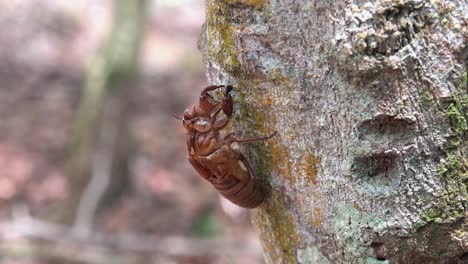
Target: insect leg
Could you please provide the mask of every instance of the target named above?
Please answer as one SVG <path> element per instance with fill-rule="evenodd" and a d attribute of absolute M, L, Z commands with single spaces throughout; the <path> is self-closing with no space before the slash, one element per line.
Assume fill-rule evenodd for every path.
<path fill-rule="evenodd" d="M 230 119 L 227 117 L 223 117 L 218 120 L 216 120 L 216 115 L 215 117 L 211 119 L 214 121 L 212 121 L 214 125 L 213 124 L 213 129 L 218 130 L 220 130 L 227 126 L 227 123 L 228 125 Z"/>
<path fill-rule="evenodd" d="M 226 86 L 226 87 L 224 95 L 222 99 L 222 107 L 223 111 L 229 119 L 232 115 L 233 111 L 233 100 L 231 95 L 230 94 L 233 88 L 231 85 Z"/>
<path fill-rule="evenodd" d="M 211 85 L 206 87 L 202 90 L 201 95 L 202 96 L 206 96 L 209 91 L 212 91 L 226 86 L 224 85 Z"/>
<path fill-rule="evenodd" d="M 226 87 L 223 85 L 212 85 L 203 89 L 201 93 L 200 92 L 199 103 L 196 107 L 198 111 L 195 111 L 199 114 L 211 114 L 211 113 L 220 103 L 220 102 L 214 99 L 208 92 L 224 87 Z"/>
<path fill-rule="evenodd" d="M 221 118 L 218 120 L 216 120 L 216 115 L 220 112 L 218 111 L 217 110 L 213 116 L 212 121 L 214 125 L 213 128 L 217 130 L 220 130 L 227 126 L 229 122 L 233 112 L 233 100 L 231 95 L 230 94 L 233 88 L 231 85 L 228 85 L 222 98 L 220 111 L 221 109 L 225 115 L 225 116 Z"/>
<path fill-rule="evenodd" d="M 192 133 L 188 133 L 187 136 L 186 144 L 187 150 L 187 152 L 190 156 L 192 153 L 193 147 L 195 134 L 194 132 L 190 132 Z"/>
<path fill-rule="evenodd" d="M 242 142 L 249 142 L 261 140 L 266 140 L 271 138 L 277 134 L 276 130 L 275 132 L 271 134 L 266 136 L 254 137 L 249 137 L 243 138 L 239 137 L 237 133 L 231 133 L 227 135 L 224 139 L 224 143 L 229 145 L 235 142 L 241 143 Z"/>
<path fill-rule="evenodd" d="M 187 157 L 192 166 L 193 166 L 200 176 L 209 181 L 214 175 L 202 164 L 192 156 L 188 155 L 190 156 Z"/>
<path fill-rule="evenodd" d="M 246 168 L 249 175 L 249 179 L 253 179 L 256 180 L 253 168 L 249 161 L 248 160 L 242 153 L 237 150 L 232 150 L 235 154 L 237 157 L 237 158 L 245 167 Z M 238 179 L 242 181 L 243 180 L 245 181 L 245 179 L 240 179 Z"/>

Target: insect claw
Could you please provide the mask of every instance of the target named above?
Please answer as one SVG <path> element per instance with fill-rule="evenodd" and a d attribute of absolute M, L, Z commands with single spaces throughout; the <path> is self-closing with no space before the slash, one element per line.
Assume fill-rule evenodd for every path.
<path fill-rule="evenodd" d="M 277 133 L 276 129 L 272 134 L 269 135 L 265 138 L 267 139 L 271 138 L 277 134 Z"/>
<path fill-rule="evenodd" d="M 226 88 L 225 92 L 225 96 L 228 96 L 231 91 L 233 90 L 233 86 L 231 85 L 227 85 Z"/>

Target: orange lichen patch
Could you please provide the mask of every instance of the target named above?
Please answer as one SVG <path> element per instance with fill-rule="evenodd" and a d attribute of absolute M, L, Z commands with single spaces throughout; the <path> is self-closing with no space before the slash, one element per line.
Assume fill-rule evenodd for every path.
<path fill-rule="evenodd" d="M 287 210 L 284 202 L 286 198 L 280 191 L 272 193 L 272 197 L 257 210 L 253 211 L 256 225 L 260 230 L 260 234 L 264 249 L 268 254 L 271 259 L 272 263 L 295 263 L 295 249 L 299 242 L 299 235 L 298 235 L 294 218 L 291 212 Z"/>
<path fill-rule="evenodd" d="M 244 1 L 240 1 L 250 6 L 253 6 L 257 8 L 262 8 L 265 2 L 264 0 L 242 0 Z"/>
<path fill-rule="evenodd" d="M 356 210 L 360 210 L 360 207 L 357 201 L 355 201 L 353 205 L 353 206 Z"/>
<path fill-rule="evenodd" d="M 270 93 L 266 93 L 262 95 L 260 99 L 260 103 L 262 106 L 263 107 L 269 107 L 269 109 L 274 102 Z"/>
<path fill-rule="evenodd" d="M 315 201 L 319 200 L 320 197 L 321 199 L 321 194 L 322 194 L 318 188 L 313 188 L 313 190 L 312 191 L 308 193 L 310 198 L 311 196 Z"/>
<path fill-rule="evenodd" d="M 295 185 L 297 181 L 293 174 L 292 176 L 291 163 L 289 153 L 287 149 L 281 143 L 279 137 L 276 137 L 271 140 L 269 149 L 271 157 L 272 164 L 279 173 L 291 183 L 291 185 Z"/>
<path fill-rule="evenodd" d="M 321 224 L 321 209 L 319 208 L 315 208 L 313 212 L 312 226 L 313 225 L 315 227 L 319 227 Z"/>
<path fill-rule="evenodd" d="M 256 123 L 256 129 L 257 129 L 262 133 L 266 133 L 266 123 L 267 113 L 261 109 L 257 109 L 253 111 L 251 112 L 253 112 Z"/>
<path fill-rule="evenodd" d="M 242 4 L 257 8 L 259 9 L 262 8 L 265 3 L 265 0 L 227 0 L 226 2 L 230 4 Z"/>
<path fill-rule="evenodd" d="M 319 159 L 313 155 L 309 153 L 307 153 L 303 158 L 301 161 L 300 166 L 300 170 L 306 178 L 308 182 L 314 185 L 318 184 L 317 183 L 318 164 L 319 160 Z"/>

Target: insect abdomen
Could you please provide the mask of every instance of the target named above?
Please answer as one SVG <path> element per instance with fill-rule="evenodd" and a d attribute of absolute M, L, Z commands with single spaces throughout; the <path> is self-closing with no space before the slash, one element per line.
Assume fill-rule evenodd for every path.
<path fill-rule="evenodd" d="M 239 181 L 239 180 L 233 177 L 229 177 L 223 181 L 219 183 L 212 183 L 218 192 L 233 203 L 246 208 L 254 208 L 260 205 L 263 201 L 265 197 L 266 192 L 262 187 L 258 185 L 254 179 L 244 182 Z"/>
<path fill-rule="evenodd" d="M 255 208 L 264 200 L 266 192 L 262 186 L 256 181 L 255 177 L 247 168 L 248 165 L 238 159 L 235 152 L 228 148 L 221 148 L 208 156 L 202 157 L 196 157 L 200 162 L 206 166 L 215 177 L 209 180 L 218 192 L 233 203 L 246 208 Z"/>

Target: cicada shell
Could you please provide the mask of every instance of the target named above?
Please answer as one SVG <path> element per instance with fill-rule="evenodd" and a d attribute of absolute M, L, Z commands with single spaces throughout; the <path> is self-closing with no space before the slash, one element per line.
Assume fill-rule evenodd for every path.
<path fill-rule="evenodd" d="M 235 204 L 247 208 L 254 208 L 260 205 L 266 197 L 266 189 L 262 187 L 256 179 L 251 165 L 242 153 L 230 146 L 235 142 L 245 142 L 261 140 L 266 140 L 274 136 L 276 132 L 267 136 L 246 138 L 239 136 L 239 133 L 231 133 L 222 138 L 219 131 L 227 126 L 233 113 L 233 100 L 230 94 L 233 88 L 231 85 L 215 85 L 204 88 L 201 93 L 198 104 L 195 104 L 186 109 L 182 117 L 176 117 L 181 120 L 186 131 L 187 136 L 186 140 L 187 144 L 188 160 L 198 173 L 202 177 L 213 185 L 220 194 Z M 216 100 L 209 92 L 220 88 L 224 88 L 224 92 L 221 100 Z"/>

